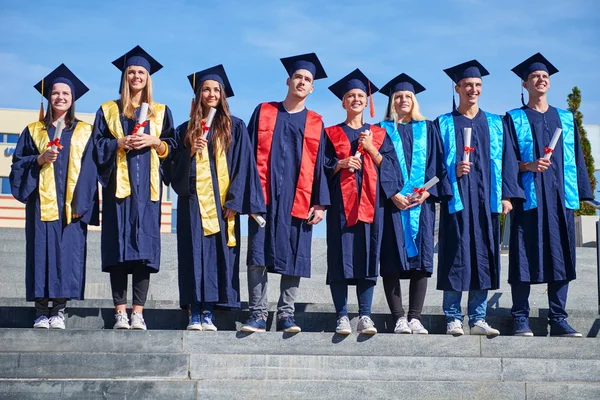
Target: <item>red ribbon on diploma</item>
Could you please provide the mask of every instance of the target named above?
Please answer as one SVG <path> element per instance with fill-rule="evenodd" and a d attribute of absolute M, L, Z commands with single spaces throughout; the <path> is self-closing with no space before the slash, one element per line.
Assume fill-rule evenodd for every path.
<path fill-rule="evenodd" d="M 425 191 L 425 187 L 421 187 L 423 188 L 413 188 L 413 192 L 420 195 L 424 193 Z"/>
<path fill-rule="evenodd" d="M 148 121 L 144 121 L 144 122 L 136 124 L 133 130 L 134 135 L 139 129 L 144 127 L 146 126 Z"/>
<path fill-rule="evenodd" d="M 201 121 L 201 125 L 203 134 L 209 131 L 210 129 L 210 127 L 206 126 L 206 125 L 205 121 Z"/>
<path fill-rule="evenodd" d="M 474 147 L 470 147 L 464 146 L 463 150 L 468 154 L 472 152 L 475 152 L 475 148 Z"/>
<path fill-rule="evenodd" d="M 553 151 L 554 150 L 548 147 L 545 147 L 544 152 L 545 150 L 545 154 L 551 154 Z"/>
<path fill-rule="evenodd" d="M 60 138 L 56 138 L 52 141 L 51 141 L 47 144 L 47 148 L 50 148 L 51 146 L 55 146 L 59 149 L 62 149 L 63 147 L 60 143 Z"/>

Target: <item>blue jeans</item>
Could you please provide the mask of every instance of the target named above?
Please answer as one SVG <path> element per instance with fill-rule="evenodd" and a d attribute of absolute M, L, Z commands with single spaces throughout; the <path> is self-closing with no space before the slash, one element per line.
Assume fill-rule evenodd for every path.
<path fill-rule="evenodd" d="M 549 302 L 548 321 L 556 321 L 567 318 L 566 305 L 569 281 L 557 281 L 548 283 L 548 298 Z M 531 283 L 527 282 L 516 282 L 511 285 L 511 292 L 513 304 L 511 311 L 513 318 L 522 317 L 529 317 L 530 308 L 528 299 L 529 299 Z"/>
<path fill-rule="evenodd" d="M 488 290 L 470 290 L 468 298 L 468 308 L 469 324 L 472 328 L 476 321 L 485 320 L 486 314 Z M 461 312 L 461 306 L 462 292 L 458 291 L 444 291 L 443 298 L 443 309 L 447 323 L 448 323 L 455 319 L 463 321 L 463 316 Z"/>
<path fill-rule="evenodd" d="M 375 284 L 375 281 L 364 279 L 358 279 L 357 282 L 356 289 L 359 306 L 359 316 L 370 316 Z M 348 315 L 347 305 L 348 291 L 348 284 L 344 281 L 337 282 L 331 282 L 330 287 L 334 304 L 338 318 Z"/>
<path fill-rule="evenodd" d="M 213 302 L 207 302 L 199 303 L 200 302 L 191 304 L 191 306 L 190 310 L 192 314 L 200 314 L 205 311 L 211 312 L 212 313 L 213 312 L 215 307 L 215 303 Z"/>

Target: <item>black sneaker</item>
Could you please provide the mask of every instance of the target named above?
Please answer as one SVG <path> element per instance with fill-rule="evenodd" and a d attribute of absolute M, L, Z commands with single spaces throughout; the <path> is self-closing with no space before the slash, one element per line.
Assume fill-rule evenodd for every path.
<path fill-rule="evenodd" d="M 289 333 L 296 333 L 301 332 L 301 328 L 296 324 L 293 316 L 288 315 L 284 315 L 284 316 L 278 318 L 277 323 L 277 331 L 281 331 Z"/>
<path fill-rule="evenodd" d="M 516 336 L 533 337 L 534 335 L 529 325 L 529 319 L 526 317 L 514 317 L 513 320 L 513 335 Z"/>
<path fill-rule="evenodd" d="M 558 320 L 553 320 L 549 321 L 550 329 L 550 336 L 565 337 L 583 337 L 583 335 L 571 327 L 565 319 Z"/>

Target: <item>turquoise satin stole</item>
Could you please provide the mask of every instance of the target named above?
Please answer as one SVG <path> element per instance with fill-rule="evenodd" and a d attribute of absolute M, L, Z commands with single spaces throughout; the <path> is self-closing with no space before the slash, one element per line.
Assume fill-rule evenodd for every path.
<path fill-rule="evenodd" d="M 575 138 L 573 114 L 569 111 L 557 109 L 562 126 L 563 154 L 564 190 L 565 194 L 565 207 L 574 210 L 580 209 L 577 179 L 577 169 L 575 157 Z M 533 138 L 530 123 L 524 110 L 519 108 L 507 112 L 512 118 L 516 134 L 522 162 L 530 162 L 534 161 L 534 155 Z M 524 206 L 524 210 L 529 210 L 537 207 L 537 198 L 535 184 L 535 178 L 533 172 L 528 171 L 520 173 L 522 183 L 524 188 L 526 199 Z"/>
<path fill-rule="evenodd" d="M 502 178 L 503 126 L 501 117 L 497 115 L 485 112 L 486 118 L 488 125 L 490 145 L 490 211 L 496 213 L 501 213 L 502 187 Z M 453 196 L 448 203 L 449 213 L 452 214 L 464 209 L 458 188 L 458 184 L 456 174 L 456 157 L 457 153 L 456 144 L 456 136 L 452 112 L 439 116 L 438 118 L 442 140 L 444 144 L 445 160 L 448 176 L 453 192 Z"/>
<path fill-rule="evenodd" d="M 383 121 L 380 125 L 385 129 L 393 144 L 400 166 L 404 182 L 403 187 L 399 193 L 405 196 L 412 194 L 414 188 L 420 188 L 424 186 L 425 180 L 426 159 L 427 151 L 427 125 L 426 121 L 412 121 L 413 140 L 412 159 L 410 174 L 408 171 L 403 148 L 402 140 L 397 129 L 397 125 L 392 121 Z M 416 243 L 416 238 L 419 231 L 421 208 L 421 204 L 408 210 L 401 211 L 404 235 L 405 246 L 408 257 L 413 257 L 419 254 L 419 249 Z"/>

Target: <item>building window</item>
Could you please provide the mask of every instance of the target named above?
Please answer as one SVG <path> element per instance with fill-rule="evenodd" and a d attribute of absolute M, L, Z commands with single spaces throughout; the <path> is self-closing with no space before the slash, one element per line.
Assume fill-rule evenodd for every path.
<path fill-rule="evenodd" d="M 11 191 L 10 182 L 8 177 L 0 177 L 2 185 L 1 186 L 1 194 L 9 194 L 13 193 Z"/>
<path fill-rule="evenodd" d="M 19 134 L 10 134 L 2 133 L 4 134 L 0 134 L 0 143 L 17 143 L 19 136 Z"/>

